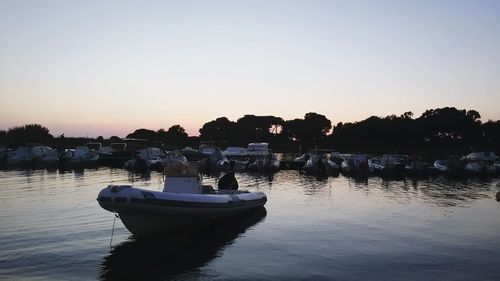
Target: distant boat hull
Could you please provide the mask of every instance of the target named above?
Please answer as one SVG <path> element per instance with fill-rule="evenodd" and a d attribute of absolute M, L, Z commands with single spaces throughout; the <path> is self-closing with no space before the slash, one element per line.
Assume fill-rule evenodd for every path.
<path fill-rule="evenodd" d="M 303 168 L 304 171 L 309 174 L 318 175 L 326 175 L 335 173 L 339 171 L 339 166 L 335 163 L 334 162 L 327 159 L 320 159 L 316 161 L 310 161 L 312 160 L 307 161 Z"/>
<path fill-rule="evenodd" d="M 496 167 L 492 164 L 482 163 L 468 163 L 465 167 L 465 171 L 472 174 L 494 174 L 498 171 L 496 171 Z"/>
<path fill-rule="evenodd" d="M 277 160 L 268 160 L 270 161 L 262 160 L 256 160 L 256 161 L 249 163 L 247 167 L 247 170 L 257 172 L 263 172 L 274 173 L 279 171 L 280 167 L 280 162 Z"/>

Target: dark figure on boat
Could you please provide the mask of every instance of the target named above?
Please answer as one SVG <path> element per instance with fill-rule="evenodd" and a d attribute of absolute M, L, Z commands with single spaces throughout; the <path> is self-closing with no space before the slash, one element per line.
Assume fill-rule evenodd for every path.
<path fill-rule="evenodd" d="M 218 189 L 233 190 L 237 190 L 239 186 L 237 181 L 235 177 L 235 175 L 233 171 L 229 171 L 223 176 L 219 179 L 218 184 Z"/>

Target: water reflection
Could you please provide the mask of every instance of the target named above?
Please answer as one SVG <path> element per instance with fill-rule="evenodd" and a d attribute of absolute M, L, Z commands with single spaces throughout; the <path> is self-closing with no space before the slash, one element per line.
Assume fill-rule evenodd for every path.
<path fill-rule="evenodd" d="M 488 183 L 484 181 L 475 179 L 476 180 L 451 180 L 447 178 L 438 178 L 430 181 L 421 182 L 418 189 L 421 193 L 423 197 L 429 199 L 428 203 L 431 202 L 438 206 L 444 207 L 463 206 L 470 204 L 472 201 L 488 197 L 487 193 L 488 189 Z"/>
<path fill-rule="evenodd" d="M 304 195 L 320 198 L 328 196 L 328 192 L 331 188 L 343 190 L 347 188 L 352 192 L 361 192 L 367 196 L 371 196 L 372 200 L 389 200 L 406 204 L 410 202 L 422 202 L 427 205 L 441 207 L 462 207 L 467 206 L 477 200 L 488 198 L 495 198 L 496 192 L 500 190 L 494 185 L 498 182 L 498 178 L 474 178 L 426 177 L 406 177 L 398 178 L 370 177 L 347 177 L 342 175 L 338 177 L 321 178 L 305 175 L 301 173 L 293 171 L 284 171 L 278 175 L 277 184 L 279 187 L 289 189 L 293 187 L 301 189 Z M 365 200 L 366 197 L 358 197 L 358 199 Z"/>
<path fill-rule="evenodd" d="M 205 265 L 220 255 L 222 251 L 236 239 L 244 234 L 246 230 L 262 221 L 266 215 L 266 208 L 261 208 L 250 213 L 242 215 L 201 230 L 170 234 L 158 237 L 137 240 L 133 238 L 117 246 L 111 250 L 108 256 L 104 257 L 101 265 L 100 280 L 162 280 L 180 273 L 187 274 L 197 274 L 197 270 Z"/>
<path fill-rule="evenodd" d="M 368 181 L 369 177 L 368 176 L 358 175 L 360 176 L 356 176 L 350 177 L 350 181 L 351 180 L 358 186 L 362 186 L 366 187 L 368 185 Z"/>
<path fill-rule="evenodd" d="M 441 207 L 467 206 L 475 200 L 481 199 L 489 197 L 489 186 L 494 183 L 495 179 L 487 178 L 469 178 L 471 179 L 464 178 L 434 177 L 429 179 L 405 178 L 399 181 L 394 180 L 388 181 L 383 179 L 379 182 L 375 179 L 371 179 L 367 186 L 371 189 L 377 188 L 381 190 L 386 194 L 386 198 L 390 198 L 396 200 L 410 196 L 414 200 L 420 200 L 429 205 Z"/>
<path fill-rule="evenodd" d="M 129 171 L 128 174 L 128 181 L 133 183 L 134 182 L 149 181 L 151 178 L 151 171 L 135 172 Z"/>
<path fill-rule="evenodd" d="M 78 168 L 80 169 L 75 169 L 74 171 L 74 175 L 75 179 L 79 179 L 82 180 L 85 174 L 85 173 L 84 169 Z"/>
<path fill-rule="evenodd" d="M 259 180 L 270 182 L 268 183 L 272 183 L 275 179 L 275 173 L 261 173 L 250 171 L 246 171 L 248 172 L 244 172 L 243 174 L 250 178 L 252 178 L 256 180 L 257 181 L 261 181 Z"/>

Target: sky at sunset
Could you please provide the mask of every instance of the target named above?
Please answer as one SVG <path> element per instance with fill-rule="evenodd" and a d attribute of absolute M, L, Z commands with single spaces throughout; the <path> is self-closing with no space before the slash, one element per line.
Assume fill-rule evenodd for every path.
<path fill-rule="evenodd" d="M 500 1 L 445 1 L 162 1 L 50 1 L 0 0 L 0 129 L 37 122 L 48 128 L 53 135 L 80 136 L 124 136 L 138 128 L 159 129 L 181 124 L 191 136 L 205 123 L 223 115 L 234 121 L 246 114 L 279 116 L 285 119 L 302 118 L 308 111 L 326 115 L 333 123 L 358 121 L 373 115 L 384 116 L 412 111 L 417 117 L 427 109 L 449 106 L 480 111 L 483 121 L 500 119 Z"/>

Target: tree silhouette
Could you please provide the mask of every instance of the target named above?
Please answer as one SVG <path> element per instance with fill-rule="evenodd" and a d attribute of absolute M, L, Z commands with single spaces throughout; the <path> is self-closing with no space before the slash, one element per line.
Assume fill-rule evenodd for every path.
<path fill-rule="evenodd" d="M 0 130 L 0 144 L 4 144 L 4 146 L 7 142 L 7 132 L 3 130 Z"/>
<path fill-rule="evenodd" d="M 481 125 L 481 135 L 483 138 L 484 142 L 483 144 L 489 148 L 496 151 L 500 151 L 500 121 L 496 120 L 498 121 L 489 120 L 489 121 Z"/>
<path fill-rule="evenodd" d="M 235 126 L 235 122 L 230 121 L 227 117 L 220 117 L 215 120 L 205 123 L 201 129 L 199 130 L 200 134 L 200 140 L 220 140 L 224 139 L 228 140 L 232 140 L 234 135 Z"/>
<path fill-rule="evenodd" d="M 153 141 L 158 139 L 158 133 L 152 130 L 142 128 L 134 131 L 134 132 L 127 135 L 126 138 L 146 139 L 147 140 Z"/>
<path fill-rule="evenodd" d="M 310 134 L 309 137 L 314 140 L 319 140 L 326 136 L 328 132 L 332 129 L 331 121 L 328 119 L 323 115 L 311 112 L 306 114 L 305 113 L 304 120 Z"/>
<path fill-rule="evenodd" d="M 282 134 L 286 136 L 291 140 L 296 141 L 303 141 L 307 139 L 308 139 L 309 133 L 306 122 L 302 119 L 297 118 L 295 119 L 286 121 L 283 126 Z"/>
<path fill-rule="evenodd" d="M 6 136 L 9 145 L 19 145 L 29 143 L 40 143 L 45 144 L 50 142 L 53 140 L 53 136 L 49 133 L 49 129 L 39 124 L 28 124 L 28 125 L 12 127 L 7 131 Z"/>
<path fill-rule="evenodd" d="M 181 144 L 186 142 L 188 138 L 188 136 L 184 128 L 179 125 L 173 125 L 165 133 L 164 132 L 165 142 L 169 142 L 175 144 Z"/>
<path fill-rule="evenodd" d="M 476 138 L 478 133 L 480 133 L 480 116 L 478 112 L 474 110 L 459 110 L 453 107 L 443 107 L 445 108 L 432 109 L 425 111 L 417 120 L 421 129 L 426 136 L 433 138 L 437 138 L 446 140 L 469 139 Z"/>
<path fill-rule="evenodd" d="M 113 143 L 120 142 L 122 141 L 120 137 L 116 136 L 111 136 L 109 139 L 109 141 Z"/>
<path fill-rule="evenodd" d="M 243 117 L 238 119 L 236 123 L 236 129 L 237 135 L 240 140 L 253 141 L 271 141 L 273 138 L 272 127 L 278 127 L 284 122 L 282 118 L 273 116 L 266 116 L 244 115 Z"/>

